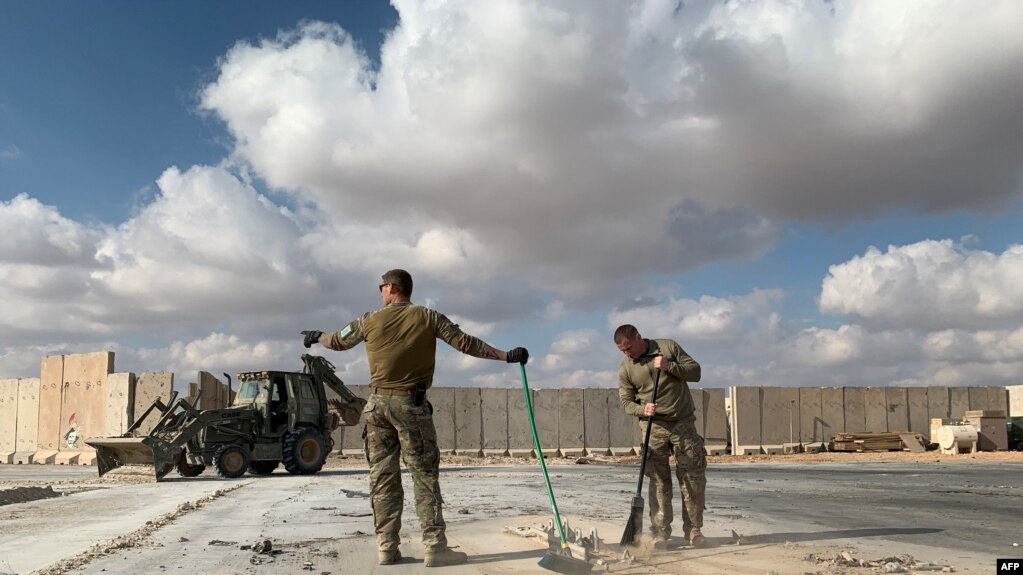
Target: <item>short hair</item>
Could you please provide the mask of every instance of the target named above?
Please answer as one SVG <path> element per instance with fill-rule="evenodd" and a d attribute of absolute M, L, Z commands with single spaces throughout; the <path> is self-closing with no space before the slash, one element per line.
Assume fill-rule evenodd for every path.
<path fill-rule="evenodd" d="M 614 333 L 614 343 L 617 345 L 629 339 L 632 339 L 639 335 L 639 333 L 636 327 L 630 324 L 624 324 L 617 328 Z"/>
<path fill-rule="evenodd" d="M 402 269 L 391 269 L 381 276 L 384 284 L 392 284 L 396 286 L 398 294 L 411 297 L 413 289 L 413 281 L 410 273 Z"/>

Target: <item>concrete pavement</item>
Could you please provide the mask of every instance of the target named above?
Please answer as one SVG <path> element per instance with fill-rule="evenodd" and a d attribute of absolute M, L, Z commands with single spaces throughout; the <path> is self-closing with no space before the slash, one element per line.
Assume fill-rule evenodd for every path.
<path fill-rule="evenodd" d="M 313 476 L 290 476 L 280 471 L 268 477 L 223 480 L 211 475 L 135 485 L 81 476 L 81 468 L 0 465 L 0 486 L 41 484 L 50 472 L 58 488 L 92 488 L 60 498 L 0 506 L 0 573 L 59 573 L 72 568 L 81 573 L 322 573 L 437 573 L 423 566 L 418 524 L 411 506 L 412 489 L 406 473 L 402 553 L 408 558 L 397 566 L 377 567 L 366 469 L 330 469 Z M 985 573 L 997 557 L 1018 555 L 1023 495 L 1017 464 L 961 460 L 943 463 L 726 464 L 710 468 L 705 532 L 714 544 L 710 549 L 692 550 L 675 537 L 668 552 L 655 554 L 634 549 L 641 563 L 611 566 L 616 573 L 751 573 L 800 573 L 820 570 L 805 559 L 812 553 L 831 557 L 845 549 L 863 560 L 909 553 L 918 559 Z M 508 467 L 443 467 L 442 475 L 450 542 L 472 555 L 469 563 L 443 573 L 536 573 L 544 550 L 535 543 L 503 532 L 503 526 L 536 524 L 550 516 L 542 479 L 535 465 Z M 627 519 L 637 468 L 617 465 L 557 465 L 550 468 L 561 512 L 587 533 L 594 527 L 605 541 L 616 542 Z M 276 554 L 264 555 L 241 547 L 269 539 Z M 732 530 L 742 535 L 744 545 L 734 545 Z"/>

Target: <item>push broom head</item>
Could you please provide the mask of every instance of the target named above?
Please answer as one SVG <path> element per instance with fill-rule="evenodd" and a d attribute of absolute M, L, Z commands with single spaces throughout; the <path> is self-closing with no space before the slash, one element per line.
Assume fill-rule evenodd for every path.
<path fill-rule="evenodd" d="M 592 564 L 582 559 L 573 558 L 567 547 L 561 550 L 561 552 L 553 550 L 549 551 L 539 560 L 538 565 L 543 568 L 552 571 L 569 575 L 584 574 L 589 573 L 592 569 Z"/>
<path fill-rule="evenodd" d="M 644 502 L 642 497 L 634 497 L 632 503 L 631 512 L 620 542 L 621 545 L 635 545 L 636 534 L 642 529 L 642 519 Z"/>

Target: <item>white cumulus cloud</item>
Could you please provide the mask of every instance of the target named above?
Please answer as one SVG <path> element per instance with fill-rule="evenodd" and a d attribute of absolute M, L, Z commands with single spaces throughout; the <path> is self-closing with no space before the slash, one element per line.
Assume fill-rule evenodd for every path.
<path fill-rule="evenodd" d="M 1023 284 L 1023 246 L 1013 245 L 1000 254 L 967 248 L 950 240 L 928 240 L 904 246 L 891 246 L 884 252 L 872 247 L 863 255 L 830 267 L 822 287 L 819 309 L 824 313 L 848 315 L 873 325 L 900 328 L 939 330 L 943 329 L 997 327 L 1018 323 L 1023 317 L 1023 292 L 1018 287 Z"/>

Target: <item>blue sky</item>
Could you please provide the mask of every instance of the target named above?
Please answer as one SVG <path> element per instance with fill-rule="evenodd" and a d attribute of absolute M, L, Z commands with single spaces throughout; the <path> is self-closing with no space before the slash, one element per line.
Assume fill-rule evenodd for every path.
<path fill-rule="evenodd" d="M 1023 161 L 1023 41 L 1012 27 L 1023 11 L 1016 2 L 994 2 L 980 13 L 968 2 L 650 2 L 443 3 L 385 2 L 28 2 L 7 4 L 1 26 L 0 95 L 0 251 L 0 376 L 32 377 L 42 355 L 113 349 L 119 371 L 174 370 L 183 383 L 196 373 L 298 367 L 300 329 L 335 329 L 376 305 L 379 274 L 392 267 L 409 268 L 418 282 L 413 300 L 436 307 L 497 347 L 528 346 L 532 384 L 611 387 L 620 356 L 609 337 L 618 323 L 635 323 L 645 336 L 675 338 L 703 364 L 705 385 L 986 385 L 1019 383 L 1023 359 L 1023 256 L 1019 247 Z M 515 370 L 443 350 L 436 379 L 439 385 L 516 386 Z M 352 384 L 366 382 L 362 351 L 327 354 Z"/>

